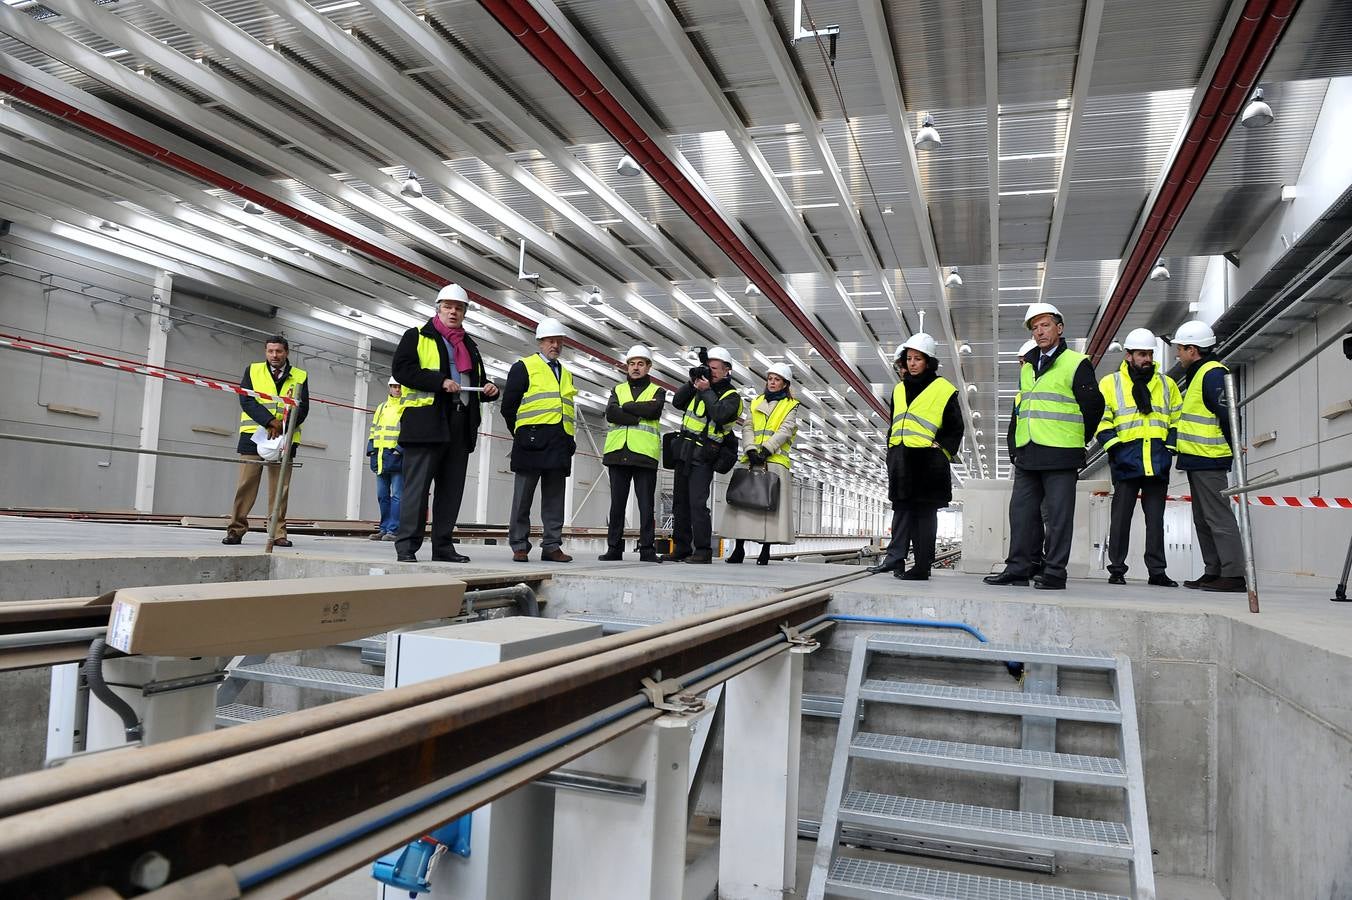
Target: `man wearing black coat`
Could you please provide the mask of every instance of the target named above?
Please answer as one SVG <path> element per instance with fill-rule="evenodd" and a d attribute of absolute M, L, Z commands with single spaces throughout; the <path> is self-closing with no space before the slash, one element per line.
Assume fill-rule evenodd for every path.
<path fill-rule="evenodd" d="M 406 330 L 392 358 L 392 375 L 404 388 L 404 412 L 401 420 L 400 441 L 404 457 L 403 494 L 395 546 L 398 561 L 415 561 L 425 535 L 430 489 L 435 483 L 435 496 L 432 502 L 432 561 L 464 563 L 470 560 L 454 548 L 454 531 L 462 500 L 468 459 L 475 448 L 481 419 L 480 403 L 496 400 L 499 389 L 486 378 L 482 357 L 473 339 L 462 329 L 470 300 L 463 287 L 450 283 L 438 293 L 436 314 L 424 325 Z"/>

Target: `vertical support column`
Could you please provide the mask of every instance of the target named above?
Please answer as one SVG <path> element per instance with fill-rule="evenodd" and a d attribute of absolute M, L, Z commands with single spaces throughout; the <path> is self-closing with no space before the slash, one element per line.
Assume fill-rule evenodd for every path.
<path fill-rule="evenodd" d="M 551 896 L 559 899 L 584 897 L 594 900 L 682 900 L 684 889 L 691 732 L 694 717 L 670 715 L 635 730 L 588 753 L 569 766 L 577 771 L 643 781 L 645 789 L 641 798 L 605 793 L 562 789 L 556 791 Z"/>
<path fill-rule="evenodd" d="M 172 323 L 166 314 L 172 299 L 172 274 L 158 270 L 155 279 L 148 330 L 147 364 L 152 367 L 163 367 L 166 361 L 167 339 Z M 158 450 L 164 381 L 160 378 L 145 378 L 143 386 L 142 414 L 138 445 L 142 450 Z M 134 499 L 134 509 L 149 513 L 153 509 L 158 457 L 141 453 L 138 457 Z"/>
<path fill-rule="evenodd" d="M 481 404 L 481 433 L 475 449 L 478 454 L 478 462 L 476 488 L 475 523 L 484 524 L 488 522 L 488 505 L 491 481 L 494 470 L 492 461 L 496 442 L 495 438 L 497 417 L 494 404 Z"/>
<path fill-rule="evenodd" d="M 352 412 L 349 452 L 349 460 L 345 515 L 348 520 L 360 519 L 361 495 L 364 471 L 367 467 L 365 453 L 365 440 L 368 432 L 366 408 L 368 401 L 368 380 L 370 375 L 371 341 L 370 336 L 360 336 L 357 342 L 358 367 L 355 376 L 352 404 L 356 408 Z"/>
<path fill-rule="evenodd" d="M 801 693 L 805 648 L 796 647 L 728 681 L 726 691 L 719 864 L 719 897 L 726 900 L 780 900 L 795 888 L 799 764 L 801 732 Z"/>

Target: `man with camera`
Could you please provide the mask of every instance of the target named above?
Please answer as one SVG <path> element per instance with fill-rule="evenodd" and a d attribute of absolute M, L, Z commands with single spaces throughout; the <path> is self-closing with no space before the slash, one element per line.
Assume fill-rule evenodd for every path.
<path fill-rule="evenodd" d="M 706 352 L 701 348 L 699 352 L 700 365 L 689 370 L 690 380 L 676 391 L 672 404 L 684 412 L 682 426 L 675 443 L 673 548 L 664 560 L 708 565 L 712 560 L 712 524 L 709 507 L 709 495 L 720 453 L 726 454 L 730 426 L 741 417 L 742 399 L 731 383 L 733 360 L 729 351 L 721 347 L 712 347 Z M 734 436 L 731 445 L 732 456 L 737 455 Z"/>

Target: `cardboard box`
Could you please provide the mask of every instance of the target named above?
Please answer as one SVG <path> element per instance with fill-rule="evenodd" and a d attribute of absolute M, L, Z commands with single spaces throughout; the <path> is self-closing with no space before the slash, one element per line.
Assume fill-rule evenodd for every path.
<path fill-rule="evenodd" d="M 466 584 L 444 574 L 328 577 L 223 583 L 137 587 L 117 590 L 106 596 L 111 602 L 107 643 L 124 653 L 180 657 L 245 655 L 322 647 L 367 636 L 412 623 L 459 615 Z"/>

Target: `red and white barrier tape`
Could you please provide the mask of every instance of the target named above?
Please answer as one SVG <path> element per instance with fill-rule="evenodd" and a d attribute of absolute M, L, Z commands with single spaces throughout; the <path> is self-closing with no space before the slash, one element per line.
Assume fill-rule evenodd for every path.
<path fill-rule="evenodd" d="M 1249 505 L 1271 507 L 1333 509 L 1352 509 L 1352 498 L 1340 497 L 1323 497 L 1319 496 L 1309 497 L 1283 496 L 1251 495 L 1249 499 Z M 1192 502 L 1192 495 L 1166 495 L 1165 501 Z M 1091 496 L 1110 497 L 1110 492 L 1093 492 Z M 1230 498 L 1235 502 L 1240 502 L 1237 495 Z"/>

